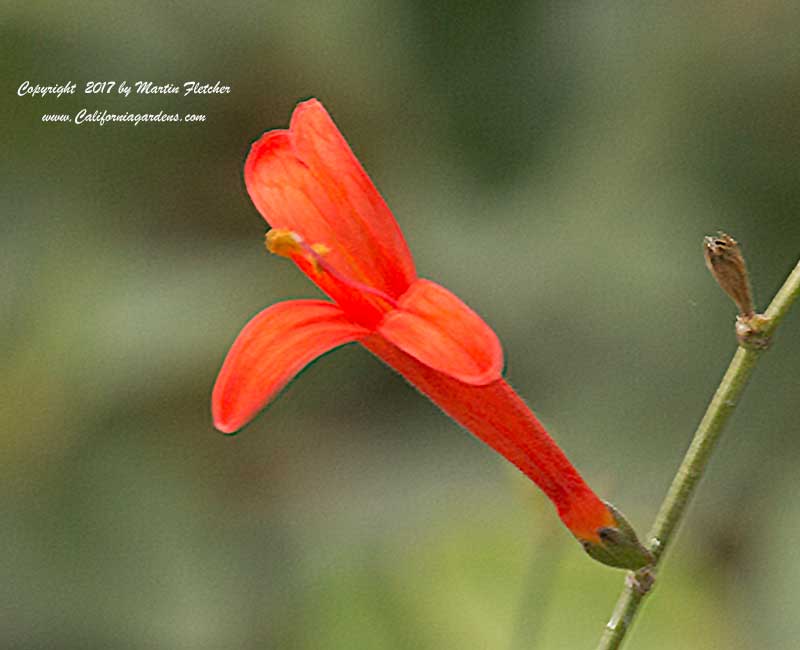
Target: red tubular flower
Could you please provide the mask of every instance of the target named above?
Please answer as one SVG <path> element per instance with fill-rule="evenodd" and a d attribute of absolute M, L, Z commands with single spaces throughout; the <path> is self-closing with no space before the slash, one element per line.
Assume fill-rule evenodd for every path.
<path fill-rule="evenodd" d="M 269 251 L 290 258 L 333 301 L 291 300 L 266 308 L 245 326 L 228 354 L 213 390 L 212 409 L 215 426 L 225 433 L 235 432 L 247 423 L 310 361 L 341 344 L 356 341 L 396 370 L 450 416 L 527 474 L 551 498 L 563 522 L 594 558 L 613 566 L 638 569 L 651 560 L 622 515 L 595 495 L 524 402 L 502 377 L 503 357 L 500 343 L 491 328 L 455 295 L 434 282 L 418 278 L 407 244 L 392 214 L 322 105 L 314 99 L 297 106 L 288 130 L 269 131 L 253 144 L 245 165 L 245 184 L 256 207 L 272 228 L 266 236 Z"/>

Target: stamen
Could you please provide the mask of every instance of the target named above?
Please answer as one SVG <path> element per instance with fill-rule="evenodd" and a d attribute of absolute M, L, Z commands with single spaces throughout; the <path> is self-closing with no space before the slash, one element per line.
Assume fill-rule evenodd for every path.
<path fill-rule="evenodd" d="M 319 274 L 325 272 L 341 283 L 362 292 L 374 295 L 389 303 L 392 307 L 397 308 L 398 304 L 396 300 L 384 292 L 368 285 L 348 278 L 339 273 L 336 269 L 322 257 L 332 250 L 323 243 L 317 243 L 310 245 L 304 241 L 300 235 L 287 229 L 271 229 L 266 234 L 266 247 L 268 251 L 274 254 L 291 259 L 293 255 L 305 255 L 306 259 L 310 262 L 315 272 Z"/>
<path fill-rule="evenodd" d="M 299 254 L 302 252 L 301 246 L 302 238 L 292 231 L 285 229 L 271 229 L 266 234 L 266 247 L 269 252 L 277 255 L 291 259 L 292 253 Z"/>

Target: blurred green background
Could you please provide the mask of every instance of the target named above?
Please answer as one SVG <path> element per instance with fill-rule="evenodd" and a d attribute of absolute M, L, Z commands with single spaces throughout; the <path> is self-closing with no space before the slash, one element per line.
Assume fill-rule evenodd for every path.
<path fill-rule="evenodd" d="M 286 126 L 295 103 L 312 95 L 323 100 L 397 216 L 423 275 L 437 280 L 466 300 L 495 328 L 504 344 L 508 375 L 593 487 L 646 532 L 711 394 L 734 351 L 733 308 L 702 266 L 701 237 L 724 228 L 742 242 L 762 309 L 799 257 L 800 201 L 800 5 L 790 1 L 670 3 L 669 8 L 626 2 L 424 2 L 420 0 L 176 4 L 153 2 L 3 3 L 0 37 L 3 123 L 0 320 L 4 370 L 0 382 L 0 513 L 0 647 L 14 649 L 592 648 L 609 616 L 624 576 L 587 559 L 537 489 L 358 346 L 347 346 L 316 363 L 240 436 L 226 439 L 210 426 L 209 393 L 227 349 L 249 317 L 275 301 L 318 294 L 294 266 L 263 251 L 264 223 L 245 194 L 241 168 L 250 143 L 267 129 Z M 630 648 L 789 648 L 799 639 L 800 429 L 800 309 L 794 310 L 759 369 L 720 445 L 663 574 L 630 639 Z M 222 96 L 93 96 L 80 93 L 86 81 L 221 82 L 233 90 Z M 208 114 L 203 124 L 43 124 L 42 113 L 84 109 Z M 16 96 L 22 81 L 78 84 L 78 94 L 60 99 Z"/>

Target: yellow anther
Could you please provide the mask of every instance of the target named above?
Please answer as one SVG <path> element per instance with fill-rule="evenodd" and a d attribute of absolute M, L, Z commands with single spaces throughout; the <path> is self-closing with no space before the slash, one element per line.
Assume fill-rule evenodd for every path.
<path fill-rule="evenodd" d="M 266 234 L 266 247 L 269 252 L 284 257 L 290 258 L 294 255 L 301 255 L 310 263 L 317 274 L 322 273 L 323 267 L 322 257 L 332 250 L 324 244 L 318 243 L 311 245 L 306 244 L 300 235 L 287 229 L 271 229 Z"/>
<path fill-rule="evenodd" d="M 291 258 L 292 254 L 302 254 L 305 252 L 301 244 L 302 240 L 298 234 L 286 229 L 271 229 L 266 234 L 266 247 L 269 252 L 284 257 Z"/>
<path fill-rule="evenodd" d="M 341 273 L 328 261 L 323 258 L 332 251 L 328 246 L 322 243 L 309 244 L 297 233 L 287 229 L 278 228 L 269 230 L 266 234 L 266 247 L 268 251 L 274 254 L 292 259 L 296 256 L 303 257 L 317 275 L 326 274 L 339 283 L 360 292 L 377 296 L 396 308 L 398 304 L 395 298 L 374 287 L 349 278 Z"/>
<path fill-rule="evenodd" d="M 322 256 L 323 256 L 330 252 L 330 248 L 321 243 L 310 245 L 311 254 L 306 257 L 311 263 L 314 270 L 318 275 L 322 273 L 323 270 L 322 265 Z"/>

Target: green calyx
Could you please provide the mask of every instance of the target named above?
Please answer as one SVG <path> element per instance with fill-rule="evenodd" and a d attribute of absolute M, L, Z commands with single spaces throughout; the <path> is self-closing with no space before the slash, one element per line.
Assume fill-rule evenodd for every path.
<path fill-rule="evenodd" d="M 654 559 L 652 554 L 641 543 L 632 527 L 621 513 L 611 505 L 607 503 L 606 504 L 615 521 L 616 526 L 597 529 L 599 542 L 581 540 L 584 550 L 594 559 L 609 566 L 637 571 L 653 563 Z"/>

